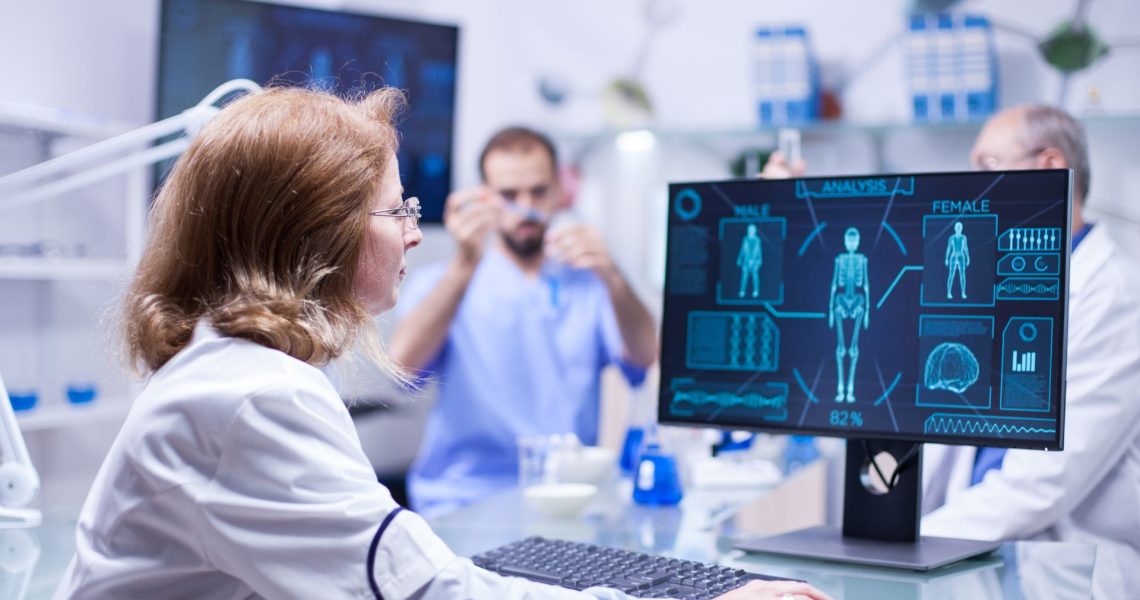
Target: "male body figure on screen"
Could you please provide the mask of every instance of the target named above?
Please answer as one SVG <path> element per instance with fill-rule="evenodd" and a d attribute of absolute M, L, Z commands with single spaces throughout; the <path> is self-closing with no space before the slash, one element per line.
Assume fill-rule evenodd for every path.
<path fill-rule="evenodd" d="M 1066 168 L 1074 170 L 1073 253 L 1070 262 L 1070 282 L 1064 451 L 1052 452 L 928 445 L 924 454 L 924 535 L 994 540 L 1028 538 L 1096 543 L 1094 598 L 1133 597 L 1140 588 L 1140 319 L 1140 233 L 1135 226 L 1117 222 L 1085 223 L 1083 210 L 1089 187 L 1089 163 L 1084 133 L 1079 123 L 1062 111 L 1048 106 L 1012 107 L 993 117 L 979 134 L 970 157 L 976 169 L 991 170 Z"/>
<path fill-rule="evenodd" d="M 759 296 L 760 288 L 759 274 L 763 261 L 763 252 L 761 239 L 757 233 L 757 228 L 755 224 L 748 224 L 746 234 L 742 240 L 736 263 L 741 268 L 741 279 L 739 297 L 744 298 L 748 285 L 748 281 L 752 281 L 752 290 L 751 295 L 754 299 Z"/>
<path fill-rule="evenodd" d="M 480 157 L 483 187 L 451 193 L 445 208 L 445 224 L 459 248 L 448 263 L 429 266 L 408 281 L 397 309 L 401 320 L 390 342 L 390 353 L 401 363 L 438 381 L 438 399 L 430 414 L 421 448 L 409 474 L 409 495 L 414 509 L 427 515 L 440 514 L 517 484 L 519 436 L 574 433 L 587 445 L 595 444 L 598 436 L 600 376 L 606 366 L 617 365 L 631 385 L 639 385 L 658 354 L 655 321 L 616 266 L 597 228 L 572 224 L 547 231 L 551 216 L 561 207 L 564 197 L 557 174 L 555 148 L 544 135 L 526 128 L 506 128 L 490 138 Z"/>

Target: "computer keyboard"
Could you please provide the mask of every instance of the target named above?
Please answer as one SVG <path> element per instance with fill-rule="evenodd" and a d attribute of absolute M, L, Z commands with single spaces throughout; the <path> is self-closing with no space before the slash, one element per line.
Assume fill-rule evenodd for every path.
<path fill-rule="evenodd" d="M 670 558 L 583 543 L 548 539 L 535 536 L 475 555 L 472 559 L 477 566 L 507 576 L 514 576 L 577 590 L 598 586 L 618 589 L 632 596 L 642 598 L 670 598 L 699 600 L 710 599 L 743 585 L 752 579 L 771 580 L 783 579 L 700 562 Z"/>

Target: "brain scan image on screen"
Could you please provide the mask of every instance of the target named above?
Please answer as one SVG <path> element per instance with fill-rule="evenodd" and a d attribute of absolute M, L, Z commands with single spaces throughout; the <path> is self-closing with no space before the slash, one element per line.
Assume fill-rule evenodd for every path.
<path fill-rule="evenodd" d="M 926 360 L 924 375 L 924 384 L 928 389 L 935 390 L 941 389 L 959 393 L 966 391 L 970 386 L 977 382 L 980 370 L 978 362 L 969 348 L 964 345 L 956 343 L 944 342 L 935 347 Z"/>

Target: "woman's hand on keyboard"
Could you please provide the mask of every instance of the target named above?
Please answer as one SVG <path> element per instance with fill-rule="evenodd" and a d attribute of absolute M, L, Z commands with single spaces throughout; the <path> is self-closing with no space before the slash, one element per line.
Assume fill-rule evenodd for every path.
<path fill-rule="evenodd" d="M 830 597 L 807 583 L 795 581 L 767 581 L 753 580 L 747 584 L 720 596 L 715 600 L 831 600 Z"/>

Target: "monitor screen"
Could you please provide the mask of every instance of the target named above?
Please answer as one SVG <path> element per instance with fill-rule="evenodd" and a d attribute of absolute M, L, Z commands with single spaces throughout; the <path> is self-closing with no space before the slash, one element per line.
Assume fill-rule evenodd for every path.
<path fill-rule="evenodd" d="M 457 27 L 351 13 L 237 0 L 164 0 L 161 11 L 157 105 L 158 119 L 169 117 L 195 105 L 221 82 L 245 77 L 263 85 L 272 81 L 282 84 L 316 86 L 346 95 L 387 85 L 406 90 L 410 104 L 400 123 L 401 145 L 398 157 L 406 194 L 420 197 L 424 219 L 438 222 L 450 187 L 455 106 L 458 31 Z"/>
<path fill-rule="evenodd" d="M 1062 446 L 1067 285 L 1071 196 L 1069 170 L 1045 170 L 679 183 L 670 185 L 659 407 L 660 421 L 792 433 L 1013 447 L 1058 449 Z"/>

